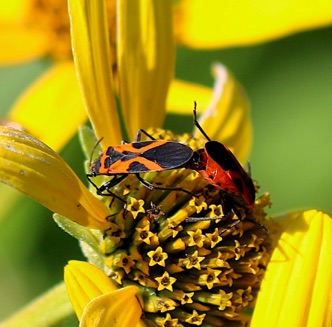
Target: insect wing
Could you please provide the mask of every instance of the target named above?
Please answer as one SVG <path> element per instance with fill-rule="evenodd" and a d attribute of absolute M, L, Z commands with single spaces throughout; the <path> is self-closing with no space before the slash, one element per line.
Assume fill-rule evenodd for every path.
<path fill-rule="evenodd" d="M 187 146 L 180 143 L 160 140 L 149 140 L 151 141 L 134 142 L 116 146 L 110 146 L 95 162 L 91 169 L 96 171 L 96 174 L 104 174 L 106 175 L 135 173 L 154 172 L 177 168 L 185 164 L 193 156 L 193 150 Z"/>

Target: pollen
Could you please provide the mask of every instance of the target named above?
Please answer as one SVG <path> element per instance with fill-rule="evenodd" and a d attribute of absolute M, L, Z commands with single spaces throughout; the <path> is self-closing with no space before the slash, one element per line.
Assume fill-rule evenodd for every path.
<path fill-rule="evenodd" d="M 205 203 L 205 198 L 202 196 L 201 196 L 198 198 L 193 197 L 191 201 L 189 201 L 189 205 L 196 208 L 196 212 L 199 213 L 203 210 L 206 210 L 208 206 L 206 202 Z"/>
<path fill-rule="evenodd" d="M 222 237 L 219 235 L 219 231 L 216 227 L 214 233 L 206 233 L 207 240 L 211 243 L 210 244 L 211 248 L 215 247 L 218 243 L 222 241 Z"/>
<path fill-rule="evenodd" d="M 165 318 L 161 318 L 161 317 L 156 318 L 155 323 L 156 321 L 157 326 L 164 327 L 175 327 L 179 326 L 178 323 L 178 319 L 176 318 L 173 319 L 171 315 L 168 313 L 167 313 Z"/>
<path fill-rule="evenodd" d="M 205 286 L 209 289 L 212 289 L 214 285 L 219 283 L 219 279 L 217 278 L 221 273 L 221 271 L 219 270 L 215 270 L 208 267 L 206 271 L 201 271 L 201 274 L 199 275 L 198 284 L 201 285 Z"/>
<path fill-rule="evenodd" d="M 220 300 L 218 304 L 216 305 L 219 305 L 219 310 L 224 310 L 228 307 L 231 307 L 232 305 L 231 298 L 233 297 L 233 293 L 227 293 L 223 290 L 220 290 L 219 294 Z"/>
<path fill-rule="evenodd" d="M 165 261 L 168 257 L 168 254 L 164 252 L 163 253 L 162 247 L 159 246 L 156 250 L 150 251 L 147 254 L 150 259 L 149 265 L 151 266 L 158 265 L 165 267 Z"/>
<path fill-rule="evenodd" d="M 132 197 L 130 197 L 130 203 L 126 205 L 126 210 L 131 213 L 134 219 L 136 219 L 137 215 L 140 213 L 145 213 L 144 204 L 144 200 L 140 199 L 138 200 Z"/>
<path fill-rule="evenodd" d="M 198 326 L 202 324 L 206 315 L 207 314 L 203 314 L 199 315 L 197 311 L 195 309 L 193 312 L 185 321 L 190 324 L 196 325 Z"/>
<path fill-rule="evenodd" d="M 160 291 L 164 289 L 166 289 L 172 292 L 173 290 L 173 289 L 172 285 L 176 282 L 176 278 L 172 277 L 170 277 L 168 272 L 166 270 L 163 275 L 160 277 L 156 277 L 155 279 L 158 283 L 158 289 L 156 290 Z"/>
<path fill-rule="evenodd" d="M 250 286 L 246 289 L 240 289 L 235 292 L 233 298 L 233 302 L 236 304 L 238 304 L 244 307 L 248 306 L 249 303 L 253 300 L 252 289 Z"/>
<path fill-rule="evenodd" d="M 113 261 L 114 265 L 115 265 L 122 268 L 128 275 L 131 270 L 131 267 L 134 266 L 134 261 L 132 257 L 124 253 L 122 253 L 114 257 Z"/>
<path fill-rule="evenodd" d="M 188 246 L 196 246 L 200 248 L 202 248 L 204 244 L 205 239 L 206 241 L 206 237 L 203 233 L 201 229 L 195 231 L 190 231 L 186 232 L 189 234 L 188 242 Z"/>
<path fill-rule="evenodd" d="M 198 255 L 198 251 L 195 251 L 192 255 L 188 254 L 187 254 L 185 259 L 179 259 L 179 264 L 180 266 L 184 266 L 188 269 L 196 268 L 196 269 L 200 270 L 201 268 L 200 264 L 204 259 L 204 257 L 199 257 Z"/>

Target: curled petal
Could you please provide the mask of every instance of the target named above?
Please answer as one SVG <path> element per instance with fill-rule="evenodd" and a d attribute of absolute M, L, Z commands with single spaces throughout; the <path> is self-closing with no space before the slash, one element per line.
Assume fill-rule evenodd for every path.
<path fill-rule="evenodd" d="M 116 290 L 116 288 L 104 272 L 95 266 L 89 263 L 80 261 L 71 260 L 65 268 L 64 277 L 68 294 L 79 320 L 80 319 L 87 304 L 95 298 L 103 294 Z"/>
<path fill-rule="evenodd" d="M 275 235 L 277 243 L 262 284 L 255 309 L 251 326 L 332 326 L 332 299 L 330 286 L 332 279 L 332 258 L 330 252 L 332 245 L 332 219 L 327 215 L 315 210 L 311 210 L 298 214 L 294 214 L 283 218 L 275 219 L 283 231 L 280 235 Z"/>
<path fill-rule="evenodd" d="M 74 307 L 76 313 L 81 322 L 80 326 L 90 327 L 95 326 L 135 326 L 138 322 L 142 314 L 141 301 L 138 288 L 134 286 L 130 286 L 117 290 L 107 275 L 101 270 L 90 263 L 77 261 L 70 261 L 65 268 L 65 281 L 69 297 Z"/>
<path fill-rule="evenodd" d="M 130 138 L 132 139 L 134 135 L 139 128 L 158 127 L 162 125 L 164 117 L 166 97 L 169 85 L 173 75 L 175 58 L 171 16 L 171 1 L 149 0 L 145 1 L 127 0 L 125 1 L 118 1 L 118 44 L 117 53 L 119 68 L 119 85 L 122 110 Z"/>
<path fill-rule="evenodd" d="M 250 106 L 249 101 L 242 87 L 234 78 L 228 70 L 222 64 L 216 64 L 212 66 L 216 81 L 215 82 L 213 98 L 209 106 L 201 116 L 199 121 L 203 128 L 211 139 L 219 141 L 230 147 L 240 162 L 247 160 L 252 141 L 252 128 L 249 108 Z M 201 137 L 200 133 L 196 128 L 195 135 Z"/>
<path fill-rule="evenodd" d="M 77 81 L 75 70 L 72 61 L 64 61 L 55 65 L 35 83 L 28 89 L 11 110 L 9 118 L 14 121 L 22 125 L 24 129 L 56 151 L 59 151 L 77 131 L 77 128 L 86 121 L 87 117 L 83 104 Z"/>
<path fill-rule="evenodd" d="M 24 132 L 5 127 L 0 127 L 0 181 L 15 188 L 21 192 L 31 197 L 52 211 L 57 212 L 73 221 L 90 228 L 101 229 L 105 230 L 109 227 L 109 223 L 106 218 L 108 214 L 108 210 L 104 204 L 92 195 L 72 170 L 59 155 L 43 143 Z"/>
<path fill-rule="evenodd" d="M 172 80 L 169 91 L 167 97 L 167 112 L 174 114 L 183 114 L 192 115 L 193 108 L 193 104 L 194 100 L 198 103 L 198 113 L 202 113 L 204 108 L 207 108 L 211 101 L 213 94 L 213 90 L 210 88 L 205 86 L 184 81 L 180 80 Z"/>
<path fill-rule="evenodd" d="M 237 2 L 229 1 L 220 1 L 216 0 L 210 1 L 208 7 L 205 0 L 180 0 L 175 8 L 175 25 L 177 40 L 178 42 L 194 48 L 215 48 L 239 45 L 246 45 L 265 41 L 291 34 L 296 32 L 328 25 L 332 23 L 332 3 L 328 0 L 320 0 L 316 2 L 307 0 L 271 1 L 258 0 Z"/>
<path fill-rule="evenodd" d="M 110 144 L 118 144 L 122 139 L 120 124 L 114 92 L 111 55 L 105 1 L 69 0 L 69 7 L 73 53 L 80 86 L 83 98 L 88 114 L 98 138 L 103 137 L 102 143 L 105 147 Z"/>

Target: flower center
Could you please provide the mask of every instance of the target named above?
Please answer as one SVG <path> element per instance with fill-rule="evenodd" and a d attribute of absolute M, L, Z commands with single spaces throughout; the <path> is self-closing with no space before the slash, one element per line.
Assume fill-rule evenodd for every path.
<path fill-rule="evenodd" d="M 144 320 L 147 324 L 165 326 L 179 323 L 185 326 L 192 324 L 226 325 L 233 321 L 241 321 L 241 311 L 253 306 L 269 257 L 270 240 L 266 230 L 261 224 L 265 217 L 264 208 L 270 204 L 268 195 L 264 195 L 256 200 L 255 205 L 251 208 L 235 204 L 236 210 L 230 211 L 226 202 L 232 200 L 229 196 L 225 198 L 225 191 L 210 184 L 197 173 L 188 169 L 175 169 L 173 170 L 142 174 L 143 179 L 153 184 L 168 188 L 176 188 L 177 190 L 149 190 L 139 182 L 135 176 L 130 176 L 111 189 L 117 196 L 128 200 L 124 210 L 123 202 L 104 197 L 103 201 L 111 204 L 111 213 L 109 217 L 112 227 L 106 231 L 101 240 L 101 247 L 109 276 L 120 286 L 135 283 L 141 290 L 144 300 Z M 147 131 L 157 139 L 175 140 L 181 143 L 188 144 L 195 150 L 204 147 L 204 140 L 195 140 L 187 135 L 179 136 L 163 131 Z M 190 191 L 194 196 L 178 190 L 180 189 Z M 114 238 L 114 231 L 118 231 L 118 235 Z M 109 180 L 110 176 L 106 176 L 104 180 Z"/>
<path fill-rule="evenodd" d="M 49 41 L 49 55 L 56 59 L 65 59 L 71 57 L 70 34 L 69 18 L 68 13 L 67 0 L 32 0 L 29 15 L 29 25 L 38 27 L 38 28 L 48 35 Z"/>

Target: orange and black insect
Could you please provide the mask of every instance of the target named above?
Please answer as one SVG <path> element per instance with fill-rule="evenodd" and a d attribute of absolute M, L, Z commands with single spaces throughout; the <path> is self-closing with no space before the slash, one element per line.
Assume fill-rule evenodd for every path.
<path fill-rule="evenodd" d="M 225 216 L 221 217 L 214 217 L 218 219 L 226 217 L 230 211 L 234 213 L 240 218 L 228 225 L 226 229 L 222 230 L 221 233 L 238 224 L 242 219 L 241 214 L 237 208 L 237 204 L 247 210 L 253 207 L 255 199 L 255 186 L 249 174 L 245 171 L 232 152 L 223 144 L 219 142 L 211 140 L 197 121 L 196 110 L 196 102 L 194 103 L 193 118 L 194 124 L 207 140 L 203 148 L 195 151 L 190 161 L 184 167 L 195 170 L 206 180 L 211 184 L 223 191 L 223 205 Z M 211 220 L 211 218 L 203 217 L 189 217 L 186 221 L 191 222 L 199 220 Z M 265 226 L 250 219 L 245 219 L 260 226 L 268 233 L 268 231 Z"/>
<path fill-rule="evenodd" d="M 235 197 L 243 205 L 249 208 L 253 206 L 255 199 L 255 188 L 252 180 L 248 173 L 244 170 L 232 152 L 223 144 L 219 142 L 211 140 L 197 121 L 196 112 L 196 103 L 195 101 L 193 114 L 194 118 L 194 124 L 204 136 L 207 140 L 204 147 L 196 151 L 189 162 L 184 167 L 195 170 L 206 180 L 211 184 L 224 191 L 225 193 Z"/>
<path fill-rule="evenodd" d="M 95 187 L 99 195 L 113 196 L 119 199 L 121 199 L 109 190 L 128 176 L 128 174 L 135 174 L 141 183 L 149 189 L 172 190 L 182 191 L 187 193 L 193 195 L 191 192 L 178 188 L 161 187 L 152 184 L 142 178 L 139 174 L 149 172 L 157 172 L 184 167 L 188 161 L 190 161 L 194 152 L 191 148 L 183 144 L 176 142 L 155 139 L 145 131 L 141 129 L 137 132 L 136 141 L 114 146 L 110 146 L 95 160 L 90 169 L 91 173 L 86 175 L 88 179 Z M 98 175 L 114 176 L 111 180 L 106 182 L 99 187 L 93 183 L 91 179 Z M 140 141 L 141 137 L 142 132 L 152 140 Z"/>
<path fill-rule="evenodd" d="M 193 122 L 207 140 L 205 144 L 204 148 L 195 151 L 186 145 L 176 142 L 161 140 L 156 140 L 152 136 L 142 129 L 138 131 L 135 142 L 114 146 L 109 146 L 94 162 L 90 169 L 91 173 L 86 176 L 97 190 L 97 194 L 102 195 L 118 197 L 109 190 L 130 174 L 135 174 L 141 183 L 151 190 L 155 189 L 166 190 L 176 190 L 185 192 L 192 195 L 192 193 L 181 188 L 173 188 L 156 186 L 143 179 L 139 174 L 149 172 L 158 172 L 172 169 L 185 168 L 195 170 L 206 180 L 210 183 L 223 191 L 227 195 L 237 199 L 237 202 L 246 207 L 252 207 L 255 199 L 255 188 L 251 177 L 247 174 L 231 151 L 226 146 L 219 142 L 211 140 L 197 121 L 196 110 L 196 101 L 193 112 Z M 114 176 L 113 178 L 99 187 L 94 184 L 90 178 L 100 175 Z M 141 137 L 142 132 L 151 139 L 147 141 L 140 141 Z"/>

